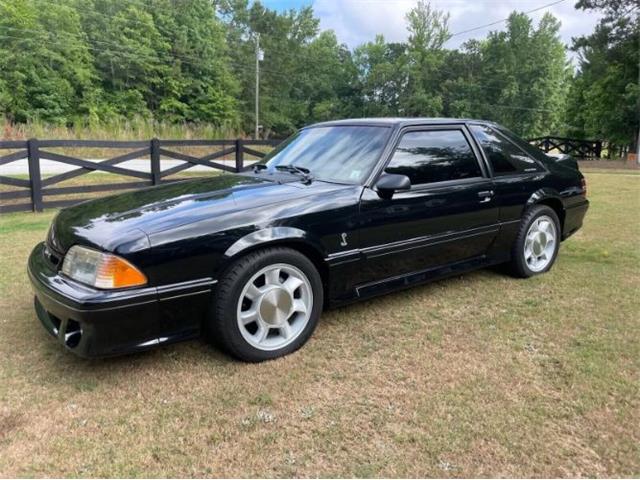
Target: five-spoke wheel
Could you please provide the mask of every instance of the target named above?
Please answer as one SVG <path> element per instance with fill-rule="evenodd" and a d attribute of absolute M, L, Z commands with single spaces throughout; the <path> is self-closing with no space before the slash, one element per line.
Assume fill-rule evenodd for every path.
<path fill-rule="evenodd" d="M 529 277 L 549 270 L 556 259 L 560 241 L 560 223 L 556 212 L 547 205 L 535 205 L 527 210 L 522 218 L 519 231 L 511 253 L 511 266 L 514 273 L 521 277 Z"/>
<path fill-rule="evenodd" d="M 524 246 L 524 256 L 528 266 L 534 272 L 539 272 L 545 269 L 554 258 L 555 249 L 557 238 L 557 231 L 553 220 L 548 215 L 541 215 L 534 220 L 528 230 Z"/>
<path fill-rule="evenodd" d="M 217 287 L 211 314 L 208 320 L 208 330 L 213 340 L 237 358 L 254 362 L 275 358 L 293 352 L 306 342 L 314 330 L 321 312 L 323 303 L 323 293 L 322 280 L 313 262 L 300 252 L 289 248 L 273 247 L 247 254 L 233 263 L 223 275 Z"/>
<path fill-rule="evenodd" d="M 313 292 L 308 278 L 301 270 L 292 265 L 281 263 L 265 266 L 252 276 L 244 287 L 238 300 L 237 309 L 237 318 L 240 331 L 245 340 L 257 349 L 266 350 L 273 350 L 281 348 L 293 341 L 304 329 L 308 322 L 313 304 Z"/>

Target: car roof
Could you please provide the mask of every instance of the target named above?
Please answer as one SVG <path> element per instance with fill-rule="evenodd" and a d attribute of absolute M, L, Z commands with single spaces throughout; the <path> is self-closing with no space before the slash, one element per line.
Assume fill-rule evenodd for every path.
<path fill-rule="evenodd" d="M 474 119 L 446 118 L 428 117 L 373 117 L 369 118 L 356 118 L 322 122 L 310 125 L 304 128 L 309 128 L 323 126 L 381 126 L 394 127 L 398 126 L 402 127 L 416 125 L 436 125 L 456 123 L 477 123 L 489 125 L 497 125 L 493 122 L 484 120 Z"/>

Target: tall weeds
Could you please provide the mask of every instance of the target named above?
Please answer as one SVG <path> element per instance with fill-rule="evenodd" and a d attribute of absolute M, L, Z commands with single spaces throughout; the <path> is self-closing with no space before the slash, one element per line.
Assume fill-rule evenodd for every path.
<path fill-rule="evenodd" d="M 0 131 L 2 140 L 23 140 L 31 138 L 48 139 L 115 140 L 148 140 L 155 137 L 163 139 L 229 139 L 241 137 L 246 137 L 243 133 L 209 124 L 167 123 L 140 118 L 97 126 L 77 126 L 69 127 L 52 125 L 36 121 L 23 124 L 14 124 L 4 118 L 0 118 Z"/>

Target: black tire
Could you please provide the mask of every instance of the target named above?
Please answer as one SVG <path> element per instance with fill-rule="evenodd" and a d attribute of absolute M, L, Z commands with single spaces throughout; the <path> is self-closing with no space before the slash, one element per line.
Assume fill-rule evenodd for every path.
<path fill-rule="evenodd" d="M 212 342 L 237 359 L 248 362 L 259 362 L 280 357 L 295 351 L 307 342 L 317 325 L 323 307 L 323 291 L 322 280 L 313 263 L 303 254 L 293 249 L 281 247 L 273 247 L 252 252 L 240 258 L 225 271 L 216 287 L 211 310 L 206 321 L 208 334 Z M 237 319 L 238 302 L 244 288 L 252 277 L 263 268 L 274 264 L 288 264 L 302 271 L 309 281 L 313 295 L 311 312 L 306 325 L 292 342 L 282 348 L 275 350 L 262 350 L 251 345 L 242 335 Z"/>
<path fill-rule="evenodd" d="M 516 239 L 512 247 L 511 256 L 511 260 L 509 264 L 510 272 L 515 276 L 521 278 L 527 278 L 544 273 L 551 269 L 556 260 L 559 248 L 561 236 L 561 229 L 559 220 L 555 211 L 551 208 L 545 205 L 535 205 L 525 210 Z M 544 216 L 549 217 L 553 222 L 556 234 L 555 243 L 552 256 L 549 262 L 543 269 L 536 271 L 531 269 L 525 258 L 525 244 L 527 233 L 534 222 L 539 218 Z"/>

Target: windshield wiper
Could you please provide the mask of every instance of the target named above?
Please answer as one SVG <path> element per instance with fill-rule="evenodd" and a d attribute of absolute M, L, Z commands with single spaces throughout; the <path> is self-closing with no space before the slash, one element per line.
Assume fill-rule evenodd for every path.
<path fill-rule="evenodd" d="M 292 173 L 301 175 L 303 183 L 308 184 L 312 182 L 313 178 L 309 169 L 293 165 L 275 165 L 276 170 L 285 171 Z"/>
<path fill-rule="evenodd" d="M 256 173 L 261 170 L 265 170 L 268 168 L 265 164 L 261 164 L 257 163 L 252 166 L 253 168 L 254 173 Z"/>
<path fill-rule="evenodd" d="M 277 165 L 275 168 L 279 170 L 290 171 L 290 172 L 299 173 L 307 175 L 310 174 L 310 170 L 304 167 L 301 167 L 293 165 Z"/>

